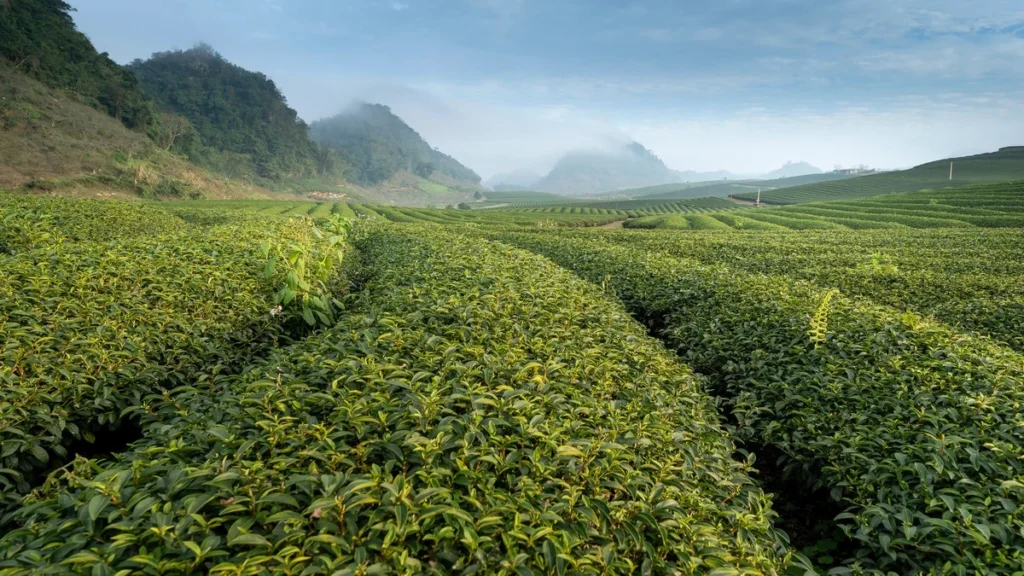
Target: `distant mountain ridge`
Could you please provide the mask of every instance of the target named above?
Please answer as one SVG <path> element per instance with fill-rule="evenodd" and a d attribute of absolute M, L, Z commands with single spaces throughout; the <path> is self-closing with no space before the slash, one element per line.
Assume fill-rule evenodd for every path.
<path fill-rule="evenodd" d="M 820 174 L 824 171 L 804 161 L 791 162 L 786 163 L 780 168 L 762 175 L 762 179 L 768 179 L 789 178 L 814 174 Z"/>
<path fill-rule="evenodd" d="M 313 122 L 310 126 L 310 136 L 314 141 L 339 151 L 350 166 L 347 177 L 362 185 L 371 186 L 387 180 L 401 172 L 408 172 L 423 178 L 437 177 L 475 186 L 480 183 L 480 176 L 453 158 L 432 147 L 415 131 L 385 105 L 365 103 L 360 103 L 332 117 Z"/>
<path fill-rule="evenodd" d="M 541 175 L 529 170 L 515 170 L 511 172 L 496 174 L 487 180 L 483 185 L 495 191 L 528 190 L 542 178 Z"/>
<path fill-rule="evenodd" d="M 681 171 L 671 169 L 654 153 L 635 140 L 618 148 L 596 151 L 576 151 L 565 154 L 546 176 L 540 177 L 526 170 L 518 170 L 493 176 L 487 182 L 488 187 L 497 191 L 522 190 L 526 189 L 566 195 L 586 196 L 661 185 L 706 182 L 777 179 L 822 174 L 822 170 L 802 161 L 788 162 L 780 168 L 763 175 L 741 175 L 725 170 L 703 172 L 691 170 Z"/>
<path fill-rule="evenodd" d="M 602 192 L 677 182 L 683 181 L 681 174 L 668 168 L 661 159 L 642 145 L 634 141 L 616 150 L 587 152 L 573 152 L 562 157 L 548 174 L 535 183 L 532 189 L 547 192 L 572 195 L 592 195 Z"/>

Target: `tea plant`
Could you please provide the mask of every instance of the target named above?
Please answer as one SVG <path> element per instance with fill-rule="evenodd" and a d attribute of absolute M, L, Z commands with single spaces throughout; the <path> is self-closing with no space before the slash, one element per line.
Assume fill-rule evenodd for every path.
<path fill-rule="evenodd" d="M 121 230 L 122 238 L 106 241 L 69 239 L 93 238 L 99 226 L 80 211 L 87 203 L 52 201 L 43 222 L 56 223 L 53 236 L 69 240 L 55 243 L 51 239 L 24 245 L 1 261 L 4 281 L 0 282 L 0 516 L 39 480 L 41 472 L 64 464 L 72 441 L 92 442 L 94 432 L 119 426 L 124 410 L 140 404 L 145 396 L 186 383 L 215 379 L 222 373 L 233 371 L 286 335 L 281 319 L 272 317 L 274 287 L 262 278 L 259 245 L 271 239 L 292 238 L 306 249 L 336 252 L 340 246 L 329 237 L 309 236 L 307 222 L 239 217 L 230 224 L 190 228 L 180 219 L 163 212 L 164 224 L 160 224 L 154 209 L 143 205 L 118 204 L 114 213 L 154 223 L 152 237 L 134 233 L 130 220 Z M 38 205 L 4 203 L 8 218 L 30 221 Z"/>
<path fill-rule="evenodd" d="M 430 229 L 405 232 L 387 228 L 354 235 L 371 274 L 364 289 L 335 325 L 279 350 L 246 374 L 183 386 L 167 394 L 150 396 L 136 409 L 146 434 L 130 451 L 109 462 L 79 461 L 26 501 L 14 518 L 21 525 L 0 537 L 0 571 L 6 576 L 48 573 L 381 574 L 781 574 L 792 558 L 772 526 L 771 503 L 748 477 L 749 462 L 734 460 L 732 447 L 700 382 L 599 291 L 540 258 L 504 246 Z"/>
<path fill-rule="evenodd" d="M 718 393 L 726 397 L 740 440 L 768 444 L 786 456 L 785 467 L 794 478 L 828 490 L 849 509 L 836 519 L 863 549 L 848 561 L 850 570 L 873 569 L 956 574 L 963 570 L 1015 575 L 1024 562 L 1024 435 L 1018 412 L 1024 401 L 1024 357 L 984 340 L 961 334 L 919 316 L 836 295 L 830 297 L 827 334 L 812 345 L 807 338 L 807 319 L 831 292 L 780 277 L 743 274 L 722 266 L 708 266 L 662 253 L 608 244 L 596 237 L 576 238 L 534 234 L 499 234 L 498 239 L 539 252 L 594 282 L 606 282 L 637 317 L 649 320 L 695 369 L 707 375 Z"/>
<path fill-rule="evenodd" d="M 336 308 L 340 306 L 332 294 L 337 292 L 336 282 L 343 277 L 339 272 L 344 260 L 349 221 L 337 215 L 332 214 L 314 224 L 309 222 L 298 237 L 271 239 L 263 244 L 261 249 L 264 260 L 264 277 L 273 285 L 278 287 L 274 297 L 275 306 L 294 308 L 308 325 L 328 325 L 334 322 Z"/>

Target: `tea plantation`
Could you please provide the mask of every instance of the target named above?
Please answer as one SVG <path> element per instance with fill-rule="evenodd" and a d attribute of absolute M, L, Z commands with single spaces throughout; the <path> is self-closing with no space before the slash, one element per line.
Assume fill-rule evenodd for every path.
<path fill-rule="evenodd" d="M 1024 567 L 1024 187 L 1011 183 L 774 208 L 753 208 L 719 199 L 519 206 L 469 210 L 286 201 L 119 202 L 0 195 L 0 576 L 47 574 L 770 574 L 1021 575 Z"/>

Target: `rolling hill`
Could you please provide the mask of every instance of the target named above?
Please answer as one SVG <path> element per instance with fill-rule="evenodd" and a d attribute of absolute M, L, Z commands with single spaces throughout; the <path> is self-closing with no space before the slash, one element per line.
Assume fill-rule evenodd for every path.
<path fill-rule="evenodd" d="M 1024 178 L 1024 146 L 1004 147 L 996 152 L 964 157 L 934 161 L 906 170 L 881 173 L 835 181 L 822 182 L 763 192 L 760 201 L 771 204 L 788 204 L 857 198 L 891 193 L 964 186 L 974 184 L 1005 182 Z M 739 199 L 752 200 L 757 196 L 755 192 L 735 195 Z M 953 178 L 950 180 L 950 162 L 953 162 Z"/>
<path fill-rule="evenodd" d="M 815 174 L 821 174 L 822 170 L 803 161 L 797 162 L 788 162 L 780 168 L 763 175 L 762 179 L 770 179 L 787 178 Z"/>
<path fill-rule="evenodd" d="M 667 184 L 615 191 L 614 197 L 620 198 L 673 200 L 706 197 L 725 197 L 735 195 L 742 195 L 752 192 L 756 193 L 758 187 L 767 190 L 797 186 L 813 183 L 847 179 L 854 176 L 835 173 L 821 173 L 773 179 L 697 182 Z"/>
<path fill-rule="evenodd" d="M 228 61 L 207 45 L 200 45 L 188 50 L 157 53 L 147 60 L 136 60 L 128 67 L 139 79 L 147 94 L 155 100 L 160 110 L 178 116 L 161 118 L 165 124 L 180 122 L 182 135 L 171 142 L 169 146 L 198 163 L 217 168 L 236 177 L 254 177 L 277 181 L 289 178 L 307 178 L 328 172 L 326 163 L 318 161 L 320 150 L 309 139 L 307 126 L 288 104 L 274 82 L 261 73 L 247 70 Z"/>
<path fill-rule="evenodd" d="M 479 189 L 480 176 L 453 158 L 435 149 L 385 105 L 360 103 L 335 116 L 313 122 L 310 127 L 310 135 L 314 141 L 339 151 L 351 167 L 349 178 L 362 185 L 370 186 L 383 182 L 402 172 L 412 173 L 424 179 L 434 179 L 445 185 L 466 187 L 474 190 Z"/>
<path fill-rule="evenodd" d="M 621 147 L 605 151 L 573 152 L 562 157 L 547 175 L 534 184 L 533 190 L 576 196 L 586 196 L 608 191 L 679 182 L 683 180 L 679 173 L 668 168 L 661 159 L 636 141 Z"/>
<path fill-rule="evenodd" d="M 127 128 L 121 121 L 94 107 L 90 106 L 0 63 L 0 188 L 81 196 L 108 197 L 115 196 L 154 198 L 272 198 L 280 195 L 262 187 L 228 178 L 192 164 L 180 156 L 164 150 L 144 134 Z"/>

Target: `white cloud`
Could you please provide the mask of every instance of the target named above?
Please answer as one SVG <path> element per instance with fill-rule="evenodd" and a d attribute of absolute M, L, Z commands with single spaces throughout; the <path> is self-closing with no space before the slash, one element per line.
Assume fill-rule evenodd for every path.
<path fill-rule="evenodd" d="M 397 1 L 391 1 L 390 6 L 394 11 L 401 11 L 405 10 L 409 8 L 409 4 L 395 0 Z"/>
<path fill-rule="evenodd" d="M 681 169 L 709 170 L 722 168 L 742 172 L 763 172 L 777 167 L 788 160 L 804 160 L 825 169 L 837 164 L 848 165 L 863 164 L 884 168 L 908 167 L 943 157 L 991 151 L 1001 146 L 1019 145 L 1019 135 L 1024 133 L 1024 98 L 1019 95 L 990 95 L 981 102 L 955 97 L 948 99 L 927 97 L 884 103 L 884 107 L 874 106 L 853 106 L 829 111 L 779 114 L 762 111 L 754 111 L 717 118 L 701 118 L 623 124 L 624 130 L 659 154 L 670 166 Z"/>

